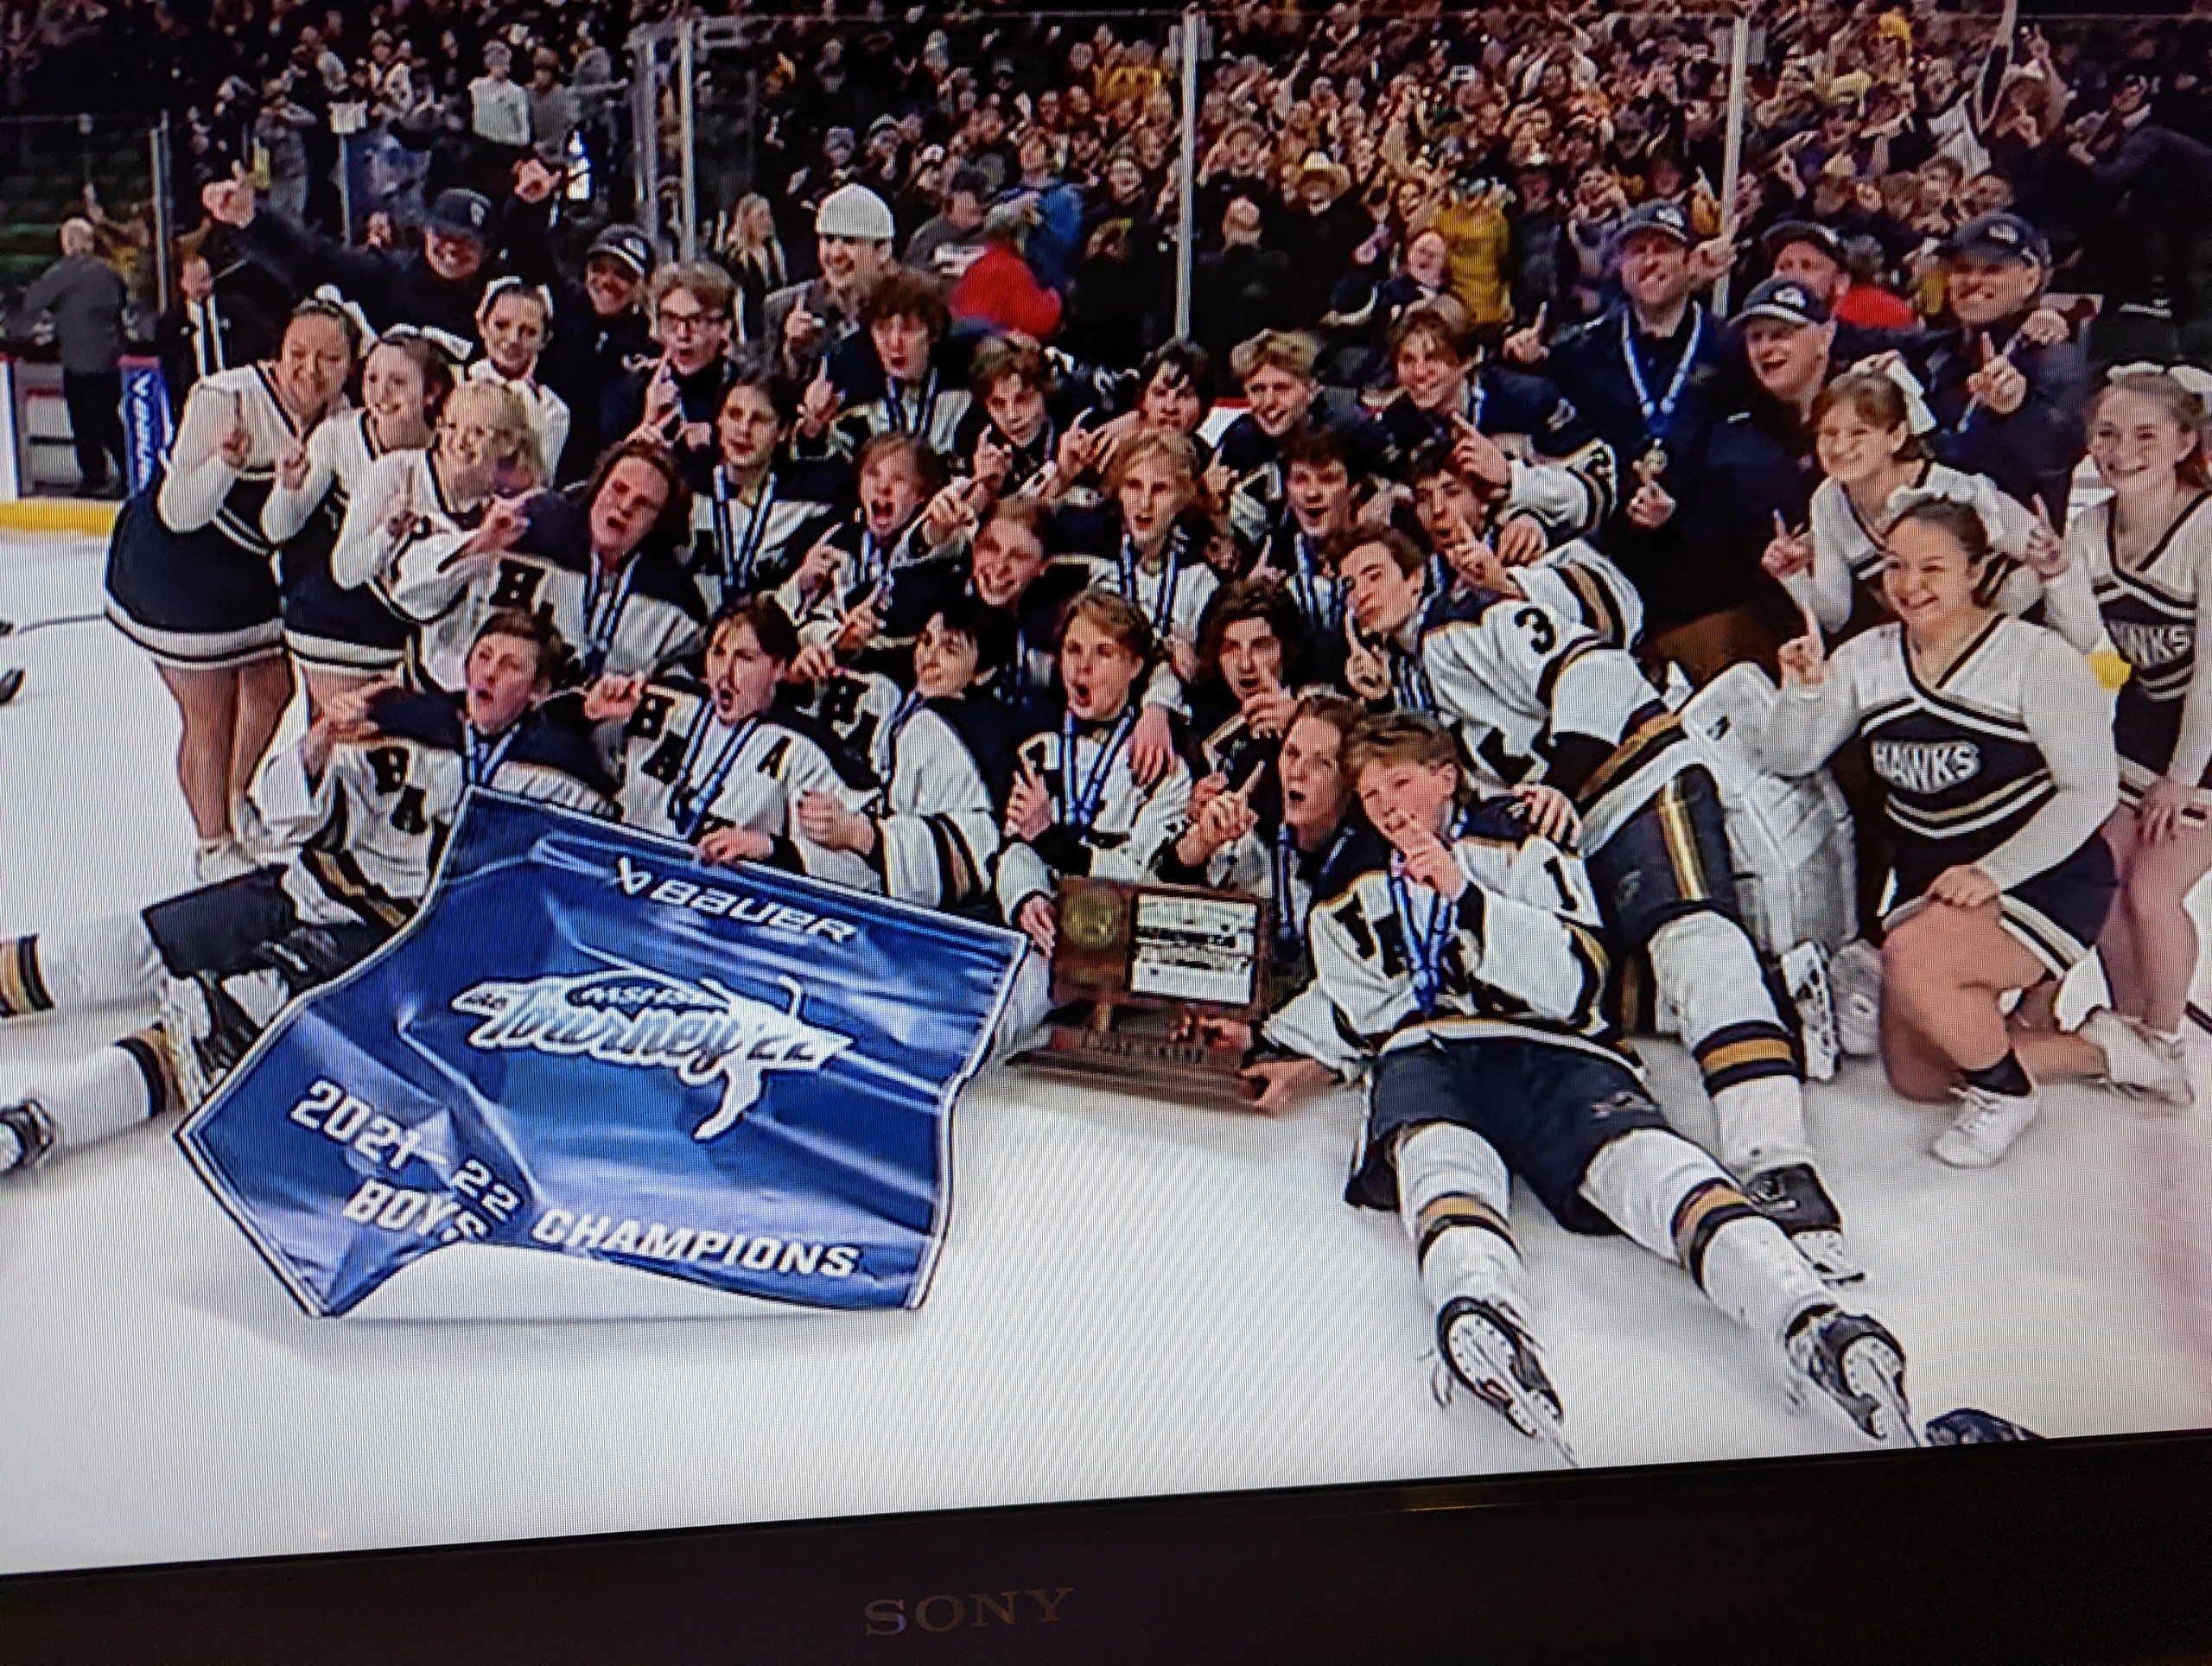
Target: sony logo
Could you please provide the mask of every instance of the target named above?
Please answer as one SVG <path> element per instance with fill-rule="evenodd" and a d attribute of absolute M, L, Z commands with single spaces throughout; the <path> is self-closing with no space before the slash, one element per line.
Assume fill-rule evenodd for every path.
<path fill-rule="evenodd" d="M 906 1631 L 910 1623 L 920 1631 L 935 1633 L 995 1625 L 1049 1624 L 1060 1620 L 1060 1607 L 1073 1588 L 1062 1587 L 1056 1590 L 1033 1589 L 971 1593 L 965 1597 L 950 1593 L 932 1593 L 915 1600 L 910 1607 L 906 1598 L 880 1598 L 864 1606 L 867 1636 L 890 1637 Z"/>

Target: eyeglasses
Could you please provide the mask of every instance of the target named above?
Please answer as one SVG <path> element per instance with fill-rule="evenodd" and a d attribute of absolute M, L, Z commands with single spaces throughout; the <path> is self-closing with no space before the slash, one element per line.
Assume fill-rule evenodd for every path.
<path fill-rule="evenodd" d="M 677 313 L 663 309 L 658 315 L 658 321 L 664 329 L 672 334 L 690 334 L 702 332 L 719 321 L 715 315 L 702 311 Z"/>

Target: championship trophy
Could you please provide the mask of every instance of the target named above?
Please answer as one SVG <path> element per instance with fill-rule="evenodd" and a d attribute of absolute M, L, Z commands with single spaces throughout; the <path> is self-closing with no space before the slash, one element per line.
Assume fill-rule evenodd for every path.
<path fill-rule="evenodd" d="M 1264 900 L 1187 887 L 1066 877 L 1059 880 L 1057 898 L 1058 932 L 1051 970 L 1053 1010 L 1041 1046 L 1020 1056 L 1022 1063 L 1109 1080 L 1147 1092 L 1202 1103 L 1249 1105 L 1256 1091 L 1238 1074 L 1245 1060 L 1243 1036 L 1268 1012 L 1268 907 Z"/>

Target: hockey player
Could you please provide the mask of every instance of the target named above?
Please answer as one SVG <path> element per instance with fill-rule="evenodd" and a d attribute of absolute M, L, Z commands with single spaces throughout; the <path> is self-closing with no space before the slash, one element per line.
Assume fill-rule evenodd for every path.
<path fill-rule="evenodd" d="M 1364 477 L 1380 467 L 1389 445 L 1389 436 L 1348 390 L 1323 389 L 1315 372 L 1320 344 L 1311 334 L 1268 330 L 1240 343 L 1230 354 L 1230 369 L 1246 396 L 1247 410 L 1224 430 L 1215 455 L 1229 486 L 1228 518 L 1238 538 L 1248 549 L 1265 543 L 1284 521 L 1286 493 L 1285 464 L 1281 449 L 1294 434 L 1325 431 Z"/>
<path fill-rule="evenodd" d="M 1719 1120 L 1720 1157 L 1827 1276 L 1845 1281 L 1859 1275 L 1842 1247 L 1840 1215 L 1816 1172 L 1804 1124 L 1802 1065 L 1794 1034 L 1782 1019 L 1756 948 L 1738 917 L 1732 865 L 1716 786 L 1664 703 L 1629 655 L 1534 600 L 1484 586 L 1430 601 L 1424 556 L 1397 533 L 1356 534 L 1338 563 L 1358 629 L 1382 647 L 1400 703 L 1449 722 L 1471 760 L 1506 784 L 1541 779 L 1570 795 L 1584 819 L 1584 843 L 1605 922 L 1620 953 L 1648 957 L 1659 1000 L 1678 1015 L 1684 1040 L 1699 1065 Z"/>
<path fill-rule="evenodd" d="M 1308 684 L 1309 645 L 1303 618 L 1285 586 L 1272 575 L 1235 581 L 1216 593 L 1201 623 L 1198 675 L 1190 692 L 1195 728 L 1201 734 L 1197 757 L 1207 773 L 1242 785 L 1255 768 L 1263 768 L 1285 732 L 1300 694 Z"/>
<path fill-rule="evenodd" d="M 1285 514 L 1255 550 L 1245 576 L 1272 573 L 1287 585 L 1304 618 L 1310 639 L 1319 645 L 1339 645 L 1343 629 L 1343 605 L 1338 581 L 1326 556 L 1332 542 L 1351 529 L 1357 512 L 1349 461 L 1342 442 L 1331 429 L 1306 428 L 1285 436 L 1277 451 L 1284 479 Z M 1339 645 L 1320 670 L 1333 675 L 1343 655 Z"/>
<path fill-rule="evenodd" d="M 704 690 L 648 682 L 641 676 L 602 677 L 586 696 L 585 715 L 594 725 L 621 723 L 622 775 L 620 800 L 626 823 L 690 843 L 709 863 L 754 861 L 863 890 L 881 889 L 871 863 L 850 849 L 828 848 L 816 842 L 797 821 L 797 804 L 809 792 L 824 793 L 847 810 L 862 810 L 874 797 L 871 785 L 842 775 L 833 757 L 836 743 L 806 722 L 771 709 L 798 652 L 795 630 L 772 598 L 754 597 L 725 606 L 707 633 Z"/>
<path fill-rule="evenodd" d="M 398 668 L 410 637 L 410 629 L 366 587 L 341 585 L 333 575 L 332 556 L 352 499 L 378 461 L 395 452 L 425 450 L 454 379 L 449 359 L 430 339 L 419 331 L 400 329 L 379 340 L 363 361 L 360 409 L 334 413 L 278 461 L 274 481 L 259 518 L 263 535 L 279 550 L 286 645 L 302 669 L 313 713 L 333 693 Z"/>
<path fill-rule="evenodd" d="M 924 513 L 945 477 L 938 455 L 910 435 L 887 431 L 860 444 L 855 467 L 859 494 L 859 514 L 824 531 L 793 563 L 761 576 L 798 629 L 803 650 L 802 675 L 812 681 L 831 673 L 835 656 L 858 652 L 882 636 L 885 620 L 899 614 L 909 570 L 937 552 L 939 531 Z M 819 470 L 819 461 L 804 466 Z"/>
<path fill-rule="evenodd" d="M 672 554 L 689 523 L 689 498 L 673 456 L 653 442 L 631 439 L 607 453 L 578 505 L 563 494 L 543 492 L 493 499 L 473 531 L 436 531 L 409 540 L 393 560 L 385 593 L 397 610 L 420 624 L 422 666 L 431 683 L 446 687 L 458 674 L 459 657 L 484 615 L 502 607 L 548 609 L 588 677 L 649 675 L 696 651 L 702 635 L 699 594 Z"/>
<path fill-rule="evenodd" d="M 2119 693 L 2115 719 L 2122 801 L 2106 826 L 2121 887 L 2097 945 L 2116 1011 L 2139 1022 L 2154 1046 L 2179 1065 L 2188 996 L 2198 962 L 2199 938 L 2184 901 L 2212 863 L 2212 474 L 2208 474 L 2202 437 L 2207 423 L 2202 373 L 2127 366 L 2116 372 L 2089 408 L 2089 452 L 2113 498 L 2080 512 L 2068 531 L 2074 567 L 2089 579 L 2107 633 L 2134 672 Z"/>
<path fill-rule="evenodd" d="M 476 311 L 477 333 L 483 353 L 467 366 L 465 379 L 504 386 L 524 403 L 537 443 L 544 481 L 556 480 L 571 428 L 571 414 L 564 398 L 538 379 L 539 359 L 553 329 L 553 299 L 548 289 L 505 276 L 488 283 Z"/>
<path fill-rule="evenodd" d="M 1407 469 L 1418 522 L 1432 546 L 1462 581 L 1480 583 L 1484 579 L 1453 563 L 1453 556 L 1481 546 L 1495 548 L 1513 589 L 1580 623 L 1603 641 L 1615 647 L 1633 648 L 1641 635 L 1643 606 L 1641 595 L 1608 557 L 1580 537 L 1535 550 L 1512 537 L 1510 522 L 1497 526 L 1484 546 L 1481 530 L 1492 527 L 1502 504 L 1494 493 L 1485 493 L 1466 469 L 1465 447 L 1431 445 L 1414 455 Z M 1494 580 L 1499 574 L 1484 563 L 1482 575 Z M 1519 559 L 1506 561 L 1510 549 L 1524 552 Z"/>
<path fill-rule="evenodd" d="M 1179 757 L 1153 785 L 1140 785 L 1133 755 L 1141 683 L 1154 649 L 1146 617 L 1127 598 L 1106 590 L 1092 590 L 1077 598 L 1067 610 L 1058 655 L 1065 703 L 1059 719 L 1021 742 L 1003 823 L 1005 843 L 997 868 L 996 891 L 1005 921 L 1025 931 L 1047 962 L 1058 932 L 1052 892 L 1059 874 L 1138 880 L 1148 872 L 1160 847 L 1179 830 L 1191 797 L 1191 777 Z"/>
<path fill-rule="evenodd" d="M 407 921 L 425 893 L 466 789 L 479 785 L 599 814 L 612 814 L 612 786 L 585 734 L 541 709 L 568 661 L 564 646 L 540 618 L 506 609 L 488 618 L 470 651 L 464 693 L 416 695 L 382 684 L 334 694 L 294 750 L 273 757 L 257 785 L 270 824 L 291 836 L 285 861 L 154 904 L 142 912 L 0 942 L 0 1018 L 162 997 L 162 1021 L 73 1063 L 0 1069 L 0 1171 L 110 1135 L 174 1107 L 197 1103 L 285 1001 L 353 965 Z"/>
<path fill-rule="evenodd" d="M 1701 1290 L 1842 1412 L 1859 1437 L 1882 1447 L 1917 1443 L 1905 1396 L 1904 1350 L 1876 1319 L 1841 1311 L 1789 1238 L 1707 1154 L 1672 1132 L 1599 1014 L 1605 970 L 1587 881 L 1575 858 L 1521 827 L 1499 806 L 1465 809 L 1452 739 L 1437 724 L 1398 713 L 1362 725 L 1346 744 L 1346 773 L 1394 855 L 1313 914 L 1310 929 L 1318 986 L 1373 1064 L 1361 1154 L 1346 1195 L 1352 1204 L 1400 1212 L 1435 1320 L 1440 1399 L 1463 1386 L 1529 1437 L 1548 1440 L 1570 1458 L 1564 1404 L 1534 1335 L 1523 1263 L 1508 1221 L 1510 1177 L 1518 1173 L 1564 1227 L 1586 1233 L 1616 1230 L 1686 1270 Z"/>
<path fill-rule="evenodd" d="M 884 434 L 905 434 L 942 461 L 958 455 L 957 437 L 970 410 L 970 394 L 946 360 L 946 336 L 951 321 L 943 292 L 934 279 L 896 265 L 873 284 L 858 309 L 863 336 L 872 351 L 856 356 L 863 362 L 851 391 L 852 402 L 836 418 L 827 437 L 836 449 L 855 455 L 871 439 Z"/>
<path fill-rule="evenodd" d="M 798 798 L 798 827 L 825 849 L 851 851 L 871 862 L 887 894 L 934 908 L 969 909 L 987 897 L 1001 835 L 995 802 L 1002 797 L 1012 737 L 1003 707 L 972 694 L 977 683 L 1001 671 L 1012 645 L 1003 620 L 979 603 L 953 600 L 930 617 L 914 645 L 915 687 L 906 691 L 882 676 L 842 679 L 859 692 L 857 716 L 848 741 L 868 758 L 883 795 L 868 810 L 854 809 L 840 795 L 814 790 Z"/>
<path fill-rule="evenodd" d="M 2186 1072 L 2106 1008 L 2070 1035 L 2008 1028 L 2002 998 L 2063 976 L 2088 953 L 2103 925 L 2116 883 L 2111 851 L 2095 834 L 2117 802 L 2117 763 L 2102 694 L 2085 660 L 2053 632 L 2004 616 L 1993 605 L 2003 568 L 1972 507 L 1933 499 L 1906 505 L 1889 530 L 1885 594 L 1897 620 L 1846 642 L 1830 663 L 1815 630 L 1783 646 L 1783 686 L 1763 741 L 1767 766 L 1788 775 L 1815 769 L 1854 731 L 1868 739 L 1874 768 L 1888 786 L 1897 898 L 1883 945 L 1882 1055 L 1891 1087 L 1917 1103 L 1961 1102 L 1958 1115 L 1932 1147 L 1938 1159 L 1957 1167 L 1986 1167 L 1999 1160 L 2039 1114 L 2038 1080 L 2093 1076 L 2178 1103 L 2187 1100 Z"/>
<path fill-rule="evenodd" d="M 1532 557 L 1554 537 L 1592 532 L 1611 511 L 1616 464 L 1613 454 L 1560 391 L 1539 376 L 1504 367 L 1477 369 L 1471 359 L 1466 317 L 1457 302 L 1445 296 L 1407 309 L 1389 332 L 1389 347 L 1400 390 L 1381 419 L 1402 464 L 1439 442 L 1452 448 L 1465 473 L 1498 504 L 1505 552 L 1516 560 Z"/>
<path fill-rule="evenodd" d="M 197 836 L 193 873 L 204 881 L 234 876 L 251 867 L 234 816 L 290 699 L 293 684 L 282 652 L 281 602 L 260 516 L 278 466 L 342 400 L 359 341 L 354 321 L 333 302 L 303 302 L 286 326 L 276 360 L 208 375 L 192 388 L 166 473 L 155 490 L 126 506 L 111 534 L 106 578 L 108 618 L 154 658 L 182 720 L 177 772 Z"/>
<path fill-rule="evenodd" d="M 796 410 L 796 398 L 761 355 L 741 356 L 716 417 L 718 457 L 707 489 L 693 500 L 692 572 L 708 601 L 714 608 L 754 593 L 766 574 L 787 574 L 797 568 L 801 554 L 832 527 L 837 513 L 834 500 L 847 485 L 842 467 L 802 466 L 779 460 Z"/>

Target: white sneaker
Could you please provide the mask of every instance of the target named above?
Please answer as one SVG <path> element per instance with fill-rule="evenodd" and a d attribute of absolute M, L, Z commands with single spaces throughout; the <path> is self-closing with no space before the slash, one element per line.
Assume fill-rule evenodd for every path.
<path fill-rule="evenodd" d="M 1965 1084 L 1954 1091 L 1963 1106 L 1948 1128 L 1932 1142 L 1932 1154 L 1954 1167 L 1977 1168 L 1991 1167 L 2000 1160 L 2039 1115 L 2039 1093 L 2034 1091 L 2024 1096 L 2001 1095 Z"/>
<path fill-rule="evenodd" d="M 1827 975 L 1838 1045 L 1843 1055 L 1872 1058 L 1879 1052 L 1880 1037 L 1881 958 L 1879 951 L 1861 938 L 1840 946 L 1829 958 Z"/>
<path fill-rule="evenodd" d="M 230 838 L 198 841 L 193 858 L 192 871 L 195 881 L 202 886 L 220 883 L 251 872 L 257 865 Z"/>
<path fill-rule="evenodd" d="M 1814 1081 L 1831 1081 L 1836 1074 L 1840 1054 L 1837 1020 L 1826 949 L 1817 942 L 1808 941 L 1798 944 L 1782 957 L 1779 969 L 1797 1014 L 1806 1077 Z"/>
<path fill-rule="evenodd" d="M 2097 1046 L 2106 1059 L 2105 1084 L 2125 1096 L 2185 1108 L 2194 1103 L 2194 1088 L 2178 1047 L 2171 1052 L 2140 1032 L 2135 1025 L 2107 1008 L 2099 1008 L 2082 1022 L 2077 1033 Z"/>

